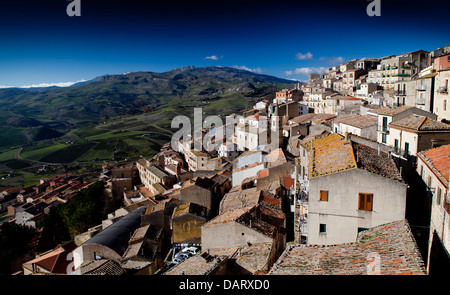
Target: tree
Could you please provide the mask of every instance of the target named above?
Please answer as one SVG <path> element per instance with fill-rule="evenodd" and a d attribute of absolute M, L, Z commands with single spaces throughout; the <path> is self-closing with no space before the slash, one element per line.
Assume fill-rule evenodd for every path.
<path fill-rule="evenodd" d="M 25 254 L 31 249 L 30 242 L 33 237 L 35 233 L 35 230 L 29 227 L 24 226 L 13 223 L 3 223 L 0 229 L 0 275 L 7 275 L 11 273 L 10 264 L 11 266 L 11 261 Z"/>

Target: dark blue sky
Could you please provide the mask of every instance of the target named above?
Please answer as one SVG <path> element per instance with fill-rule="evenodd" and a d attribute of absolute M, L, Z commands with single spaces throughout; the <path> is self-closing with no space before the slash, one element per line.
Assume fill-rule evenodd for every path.
<path fill-rule="evenodd" d="M 198 66 L 234 66 L 284 78 L 305 80 L 309 72 L 322 69 L 353 58 L 379 57 L 422 49 L 431 50 L 450 44 L 450 32 L 446 16 L 449 10 L 449 1 L 381 0 L 381 17 L 369 17 L 366 13 L 366 8 L 370 1 L 362 0 L 320 1 L 245 1 L 149 1 L 81 0 L 81 17 L 70 17 L 66 15 L 67 0 L 1 0 L 0 5 L 0 86 L 20 86 L 88 80 L 104 74 L 119 74 L 130 71 L 145 71 L 164 72 L 173 68 L 191 65 Z"/>

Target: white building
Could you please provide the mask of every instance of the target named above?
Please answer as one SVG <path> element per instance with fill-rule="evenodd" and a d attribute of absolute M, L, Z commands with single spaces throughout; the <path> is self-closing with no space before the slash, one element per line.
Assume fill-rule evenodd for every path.
<path fill-rule="evenodd" d="M 386 108 L 374 109 L 366 113 L 370 115 L 374 115 L 378 117 L 377 137 L 377 141 L 384 144 L 391 142 L 388 138 L 390 133 L 389 130 L 389 124 L 404 118 L 412 114 L 416 114 L 426 116 L 431 118 L 436 119 L 436 115 L 430 113 L 414 107 L 412 106 L 402 106 L 395 108 Z"/>
<path fill-rule="evenodd" d="M 410 115 L 397 121 L 389 123 L 389 135 L 387 145 L 394 147 L 394 151 L 401 155 L 406 156 L 411 155 L 416 156 L 418 152 L 443 145 L 450 144 L 450 125 L 437 121 L 428 117 L 414 114 Z"/>
<path fill-rule="evenodd" d="M 329 245 L 354 242 L 359 232 L 379 225 L 404 219 L 406 204 L 406 186 L 389 154 L 346 140 L 336 133 L 311 141 L 309 145 L 314 147 L 310 155 L 309 176 L 308 231 L 308 244 Z"/>
<path fill-rule="evenodd" d="M 450 156 L 450 145 L 444 146 L 418 153 L 417 163 L 417 171 L 427 185 L 428 189 L 432 193 L 431 210 L 430 235 L 428 253 L 427 265 L 428 272 L 430 265 L 430 257 L 432 245 L 434 243 L 440 243 L 449 254 L 450 250 L 450 199 L 449 184 L 450 162 L 448 159 Z M 439 240 L 435 240 L 437 235 Z"/>
<path fill-rule="evenodd" d="M 375 140 L 377 139 L 377 133 L 378 117 L 371 115 L 352 115 L 344 117 L 338 118 L 333 120 L 333 126 L 332 130 L 337 133 L 344 136 L 346 132 L 356 135 L 370 139 Z"/>
<path fill-rule="evenodd" d="M 450 122 L 450 104 L 449 89 L 450 83 L 449 85 L 450 75 L 450 68 L 438 71 L 435 77 L 435 85 L 434 102 L 433 111 L 437 116 L 439 121 L 440 120 L 444 119 Z"/>

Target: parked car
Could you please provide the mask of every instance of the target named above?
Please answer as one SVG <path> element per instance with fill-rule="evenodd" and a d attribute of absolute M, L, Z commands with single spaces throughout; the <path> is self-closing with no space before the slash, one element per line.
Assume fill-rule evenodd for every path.
<path fill-rule="evenodd" d="M 179 254 L 176 254 L 172 260 L 173 262 L 177 264 L 180 263 L 185 260 L 186 257 L 182 255 L 178 255 L 181 253 L 177 253 Z"/>
<path fill-rule="evenodd" d="M 175 255 L 173 259 L 173 262 L 178 264 L 179 263 L 183 261 L 191 256 L 192 256 L 192 254 L 183 252 L 180 252 L 176 254 Z"/>
<path fill-rule="evenodd" d="M 197 247 L 187 247 L 183 249 L 181 253 L 190 253 L 191 255 L 195 255 L 199 252 L 199 248 Z"/>

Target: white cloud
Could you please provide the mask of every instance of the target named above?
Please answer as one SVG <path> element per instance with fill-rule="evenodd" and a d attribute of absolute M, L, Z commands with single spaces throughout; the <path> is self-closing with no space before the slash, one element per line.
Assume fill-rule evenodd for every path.
<path fill-rule="evenodd" d="M 222 56 L 219 57 L 215 55 L 213 55 L 205 57 L 205 59 L 212 60 L 218 60 L 224 57 Z"/>
<path fill-rule="evenodd" d="M 232 67 L 239 69 L 252 72 L 257 73 L 262 73 L 263 71 L 262 69 L 258 67 L 259 68 L 249 68 L 246 66 L 239 66 L 235 65 Z"/>
<path fill-rule="evenodd" d="M 64 82 L 48 83 L 44 83 L 28 85 L 20 86 L 6 86 L 0 85 L 0 88 L 26 88 L 45 87 L 50 87 L 54 86 L 61 87 L 67 87 L 80 82 L 84 82 L 87 80 L 78 80 L 80 81 L 72 82 Z"/>
<path fill-rule="evenodd" d="M 312 60 L 313 58 L 313 54 L 310 52 L 308 52 L 304 54 L 300 53 L 297 53 L 296 55 L 296 59 L 299 60 Z"/>
<path fill-rule="evenodd" d="M 318 59 L 328 62 L 326 63 L 334 66 L 342 64 L 344 62 L 344 58 L 340 56 L 336 57 L 322 57 Z"/>
<path fill-rule="evenodd" d="M 292 75 L 308 75 L 314 73 L 323 74 L 329 68 L 325 67 L 304 67 L 300 68 L 296 68 L 296 69 L 292 71 L 292 70 L 285 71 L 285 75 L 289 76 Z"/>

